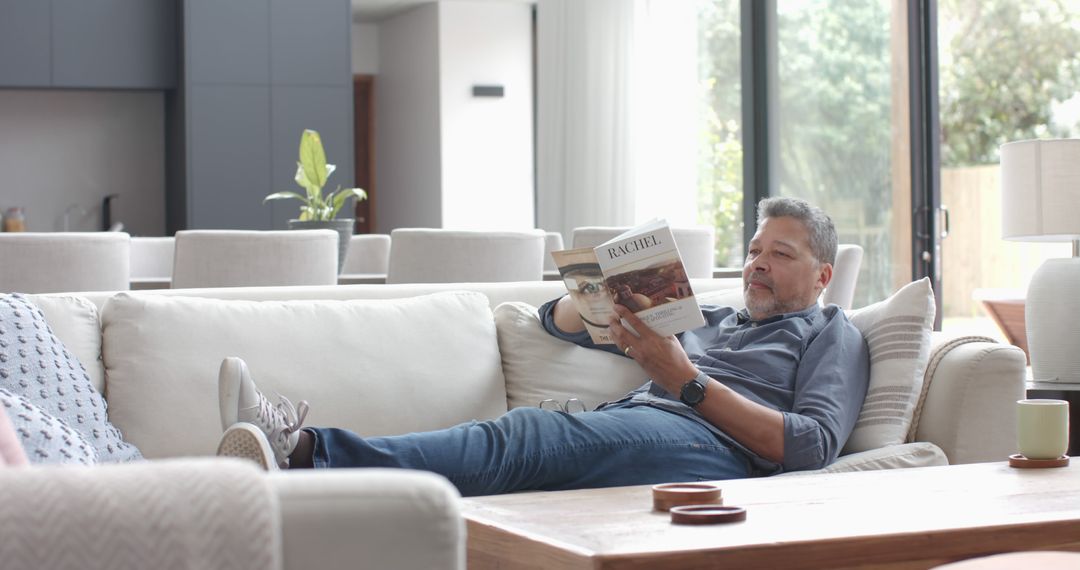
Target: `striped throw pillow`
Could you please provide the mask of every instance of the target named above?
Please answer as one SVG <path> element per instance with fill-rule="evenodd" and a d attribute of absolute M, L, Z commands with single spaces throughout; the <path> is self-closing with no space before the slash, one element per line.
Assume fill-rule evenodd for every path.
<path fill-rule="evenodd" d="M 864 336 L 868 345 L 870 360 L 870 374 L 868 391 L 856 425 L 841 454 L 863 451 L 905 442 L 921 389 L 930 351 L 930 340 L 936 309 L 935 300 L 929 280 L 925 278 L 908 284 L 883 301 L 859 309 L 847 311 L 848 317 Z"/>

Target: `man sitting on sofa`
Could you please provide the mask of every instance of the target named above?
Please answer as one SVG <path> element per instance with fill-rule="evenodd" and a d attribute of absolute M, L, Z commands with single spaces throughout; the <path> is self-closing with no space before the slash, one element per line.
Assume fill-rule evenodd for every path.
<path fill-rule="evenodd" d="M 257 390 L 242 360 L 230 357 L 222 363 L 219 380 L 222 423 L 227 428 L 219 446 L 219 454 L 250 457 L 269 469 L 281 467 L 394 467 L 433 471 L 446 477 L 465 495 L 483 495 L 525 490 L 550 490 L 736 478 L 823 467 L 835 460 L 853 428 L 866 394 L 869 374 L 868 351 L 863 337 L 837 306 L 819 307 L 817 299 L 831 279 L 838 238 L 830 217 L 798 198 L 769 198 L 758 204 L 758 227 L 750 244 L 743 272 L 745 310 L 704 305 L 705 326 L 676 336 L 660 337 L 623 306 L 616 311 L 639 335 L 633 334 L 614 317 L 610 326 L 618 351 L 637 362 L 652 380 L 616 402 L 602 404 L 594 411 L 573 414 L 536 408 L 516 408 L 494 420 L 467 423 L 443 430 L 367 439 L 337 428 L 301 428 L 308 404 L 301 402 L 297 409 L 287 399 L 275 406 Z M 538 309 L 548 333 L 582 346 L 594 347 L 569 296 L 564 296 Z"/>

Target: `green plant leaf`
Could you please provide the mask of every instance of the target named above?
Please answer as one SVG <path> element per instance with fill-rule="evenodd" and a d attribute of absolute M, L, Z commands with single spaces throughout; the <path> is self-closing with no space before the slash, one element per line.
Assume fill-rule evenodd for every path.
<path fill-rule="evenodd" d="M 337 195 L 333 197 L 333 211 L 330 217 L 332 219 L 334 218 L 350 197 L 354 197 L 359 201 L 367 198 L 367 194 L 363 189 L 357 188 L 351 188 L 343 190 L 342 191 L 339 186 Z"/>
<path fill-rule="evenodd" d="M 284 191 L 270 194 L 264 198 L 264 203 L 268 201 L 274 200 L 285 199 L 297 199 L 307 203 L 307 198 L 295 192 Z"/>
<path fill-rule="evenodd" d="M 316 186 L 308 179 L 303 167 L 298 161 L 297 163 L 297 171 L 294 179 L 301 187 L 305 189 L 305 192 L 309 198 L 311 198 L 319 194 L 320 188 Z"/>
<path fill-rule="evenodd" d="M 315 130 L 305 129 L 300 140 L 299 159 L 307 181 L 320 191 L 325 184 L 328 175 L 325 154 L 319 134 Z"/>

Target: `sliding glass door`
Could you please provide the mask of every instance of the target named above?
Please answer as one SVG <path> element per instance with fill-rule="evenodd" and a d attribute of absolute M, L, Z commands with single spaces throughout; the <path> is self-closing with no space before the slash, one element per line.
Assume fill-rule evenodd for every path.
<path fill-rule="evenodd" d="M 769 101 L 770 128 L 769 147 L 771 194 L 803 198 L 823 208 L 835 221 L 841 242 L 860 245 L 864 251 L 854 306 L 860 306 L 882 299 L 911 278 L 911 191 L 906 2 L 891 0 L 776 0 L 775 19 L 774 84 Z"/>
<path fill-rule="evenodd" d="M 717 266 L 741 267 L 746 236 L 754 229 L 754 204 L 766 195 L 800 196 L 824 208 L 836 222 L 842 243 L 858 244 L 865 250 L 854 303 L 856 307 L 882 299 L 912 277 L 912 201 L 908 58 L 907 1 L 901 0 L 701 0 L 699 7 L 702 106 L 699 221 L 717 227 Z"/>
<path fill-rule="evenodd" d="M 1001 207 L 998 147 L 1005 142 L 1037 138 L 1080 138 L 1080 3 L 1073 0 L 939 0 L 940 93 L 942 137 L 941 168 L 942 201 L 950 207 L 953 231 L 944 245 L 943 329 L 952 332 L 1006 336 L 991 320 L 991 315 L 1010 329 L 1009 340 L 1023 341 L 1023 314 L 1009 308 L 1021 307 L 1032 274 L 1046 258 L 1071 256 L 1070 244 L 1007 242 L 1001 239 Z"/>

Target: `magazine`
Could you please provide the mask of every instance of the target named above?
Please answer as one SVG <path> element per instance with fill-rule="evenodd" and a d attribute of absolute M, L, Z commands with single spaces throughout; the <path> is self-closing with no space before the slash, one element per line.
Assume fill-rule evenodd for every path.
<path fill-rule="evenodd" d="M 553 259 L 594 343 L 599 344 L 614 344 L 607 325 L 617 303 L 627 307 L 659 335 L 666 336 L 704 326 L 705 321 L 692 290 L 670 228 L 665 220 L 657 219 L 636 227 L 598 246 L 552 252 Z"/>

